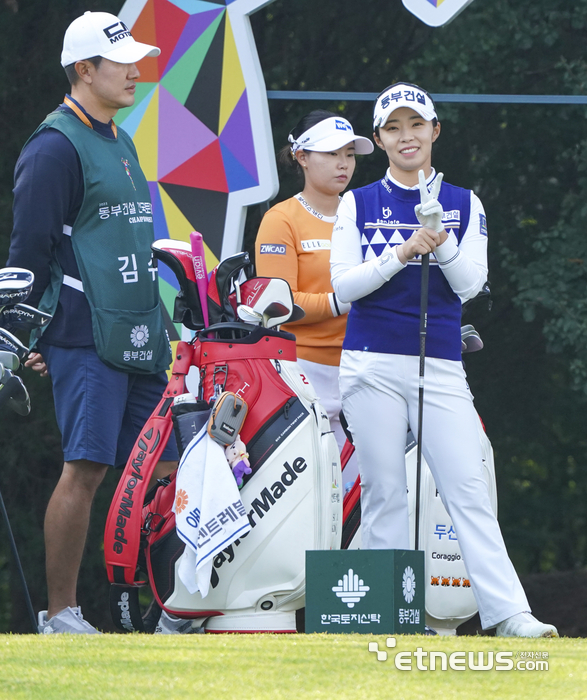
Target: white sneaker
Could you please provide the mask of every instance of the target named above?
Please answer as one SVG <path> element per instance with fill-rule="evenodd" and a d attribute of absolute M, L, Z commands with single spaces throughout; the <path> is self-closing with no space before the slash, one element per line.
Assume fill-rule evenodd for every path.
<path fill-rule="evenodd" d="M 163 610 L 162 609 L 159 621 L 155 629 L 154 634 L 189 634 L 202 632 L 204 631 L 201 626 L 201 620 L 183 619 L 170 615 Z"/>
<path fill-rule="evenodd" d="M 505 637 L 531 637 L 535 638 L 544 637 L 559 637 L 557 629 L 552 625 L 542 623 L 535 618 L 528 612 L 524 612 L 515 615 L 499 623 L 496 628 L 496 636 Z"/>
<path fill-rule="evenodd" d="M 64 633 L 73 634 L 103 634 L 83 619 L 80 607 L 73 608 L 67 607 L 47 621 L 47 610 L 38 612 L 38 629 L 40 634 L 51 634 L 55 633 L 60 634 Z"/>

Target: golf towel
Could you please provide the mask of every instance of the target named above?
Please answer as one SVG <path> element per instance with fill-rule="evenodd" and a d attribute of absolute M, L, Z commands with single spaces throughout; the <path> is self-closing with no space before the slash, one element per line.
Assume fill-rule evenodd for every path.
<path fill-rule="evenodd" d="M 178 571 L 179 578 L 190 593 L 200 592 L 203 599 L 208 593 L 214 556 L 251 529 L 236 483 L 221 446 L 211 439 L 205 425 L 188 445 L 179 464 L 176 480 L 176 496 L 174 507 L 178 537 L 187 544 L 181 559 Z"/>

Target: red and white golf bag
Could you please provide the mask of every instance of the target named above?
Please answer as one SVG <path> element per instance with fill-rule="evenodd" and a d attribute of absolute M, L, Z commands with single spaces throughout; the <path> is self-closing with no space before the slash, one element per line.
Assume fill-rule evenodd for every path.
<path fill-rule="evenodd" d="M 179 342 L 168 388 L 134 446 L 112 502 L 105 531 L 105 558 L 111 586 L 111 609 L 116 625 L 126 631 L 145 630 L 138 605 L 138 590 L 148 581 L 158 606 L 172 615 L 201 621 L 206 632 L 295 632 L 295 611 L 304 606 L 306 550 L 340 548 L 342 527 L 341 458 L 327 417 L 314 392 L 297 368 L 294 335 L 270 328 L 270 319 L 284 316 L 284 307 L 295 313 L 290 287 L 285 295 L 282 280 L 255 278 L 235 285 L 236 277 L 249 266 L 246 253 L 223 261 L 212 274 L 208 294 L 211 326 L 204 330 L 193 278 L 190 274 L 188 249 L 174 241 L 157 241 L 154 254 L 175 270 L 183 290 L 174 317 L 198 331 L 192 342 Z M 245 401 L 249 409 L 239 435 L 247 447 L 252 474 L 246 475 L 239 495 L 252 529 L 214 557 L 208 595 L 188 592 L 177 574 L 185 546 L 176 533 L 173 506 L 175 496 L 174 477 L 163 481 L 147 496 L 145 488 L 172 429 L 172 418 L 187 420 L 195 434 L 207 421 L 212 401 L 223 391 L 232 391 Z M 264 326 L 236 321 L 241 292 L 248 299 L 265 294 Z M 186 392 L 186 376 L 191 366 L 198 367 L 200 378 L 198 401 L 193 411 L 181 414 L 187 405 L 173 402 Z M 268 312 L 273 281 L 279 293 Z"/>

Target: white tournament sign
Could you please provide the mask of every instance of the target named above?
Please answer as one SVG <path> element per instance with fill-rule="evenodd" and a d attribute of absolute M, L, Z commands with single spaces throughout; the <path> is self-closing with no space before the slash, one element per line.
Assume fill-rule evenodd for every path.
<path fill-rule="evenodd" d="M 434 27 L 438 27 L 446 24 L 451 21 L 474 0 L 402 0 L 405 7 L 423 22 L 428 25 Z"/>

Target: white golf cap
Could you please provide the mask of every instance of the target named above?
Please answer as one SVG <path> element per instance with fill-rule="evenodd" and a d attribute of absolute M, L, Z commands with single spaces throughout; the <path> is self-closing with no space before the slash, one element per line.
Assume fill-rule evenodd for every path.
<path fill-rule="evenodd" d="M 410 108 L 417 112 L 421 117 L 427 121 L 431 121 L 437 117 L 434 104 L 428 93 L 415 85 L 403 83 L 397 83 L 385 89 L 378 97 L 374 106 L 373 123 L 374 128 L 382 126 L 386 123 L 392 113 L 399 108 L 404 107 Z"/>
<path fill-rule="evenodd" d="M 300 149 L 309 151 L 326 152 L 336 151 L 352 142 L 355 144 L 355 153 L 360 154 L 371 154 L 375 147 L 369 138 L 355 135 L 352 125 L 343 117 L 330 117 L 319 122 L 303 133 L 297 140 L 290 134 L 288 139 L 291 144 L 291 148 L 293 155 Z"/>
<path fill-rule="evenodd" d="M 60 64 L 64 67 L 78 61 L 98 56 L 109 59 L 114 62 L 126 64 L 135 63 L 147 56 L 156 57 L 161 53 L 160 48 L 135 41 L 126 25 L 115 16 L 109 13 L 88 11 L 82 16 L 73 21 L 66 30 Z"/>

